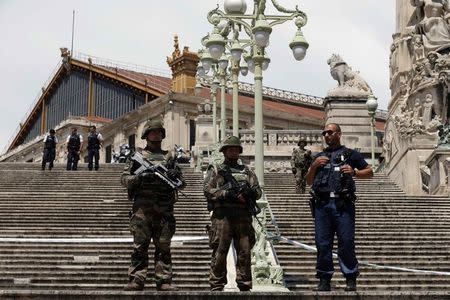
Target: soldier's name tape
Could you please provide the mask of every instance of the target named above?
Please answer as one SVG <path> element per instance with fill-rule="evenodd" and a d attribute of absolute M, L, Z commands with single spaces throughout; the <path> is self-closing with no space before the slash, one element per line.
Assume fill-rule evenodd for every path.
<path fill-rule="evenodd" d="M 29 243 L 132 243 L 134 239 L 130 237 L 118 238 L 100 237 L 84 238 L 13 238 L 0 238 L 0 242 Z M 450 276 L 450 272 L 445 272 L 428 270 L 408 268 L 375 264 L 363 261 L 359 261 L 359 264 L 378 269 L 385 269 L 415 273 Z M 294 246 L 304 249 L 311 252 L 315 252 L 317 251 L 316 247 L 310 246 L 306 244 L 295 241 L 282 236 L 277 239 L 283 241 Z M 173 242 L 180 242 L 195 241 L 208 240 L 208 236 L 174 236 L 172 239 Z M 337 254 L 333 252 L 333 255 L 336 259 Z"/>
<path fill-rule="evenodd" d="M 418 273 L 436 275 L 441 275 L 450 276 L 450 272 L 445 272 L 428 270 L 408 268 L 394 266 L 380 265 L 367 262 L 363 261 L 359 261 L 359 265 L 364 265 L 370 267 L 372 267 L 378 269 L 385 269 L 399 271 L 409 272 L 414 273 Z M 292 240 L 282 236 L 278 238 L 280 239 L 278 240 L 283 241 L 294 246 L 305 249 L 305 250 L 313 252 L 317 252 L 317 251 L 316 247 L 311 246 Z M 333 252 L 333 257 L 337 258 L 337 253 Z"/>

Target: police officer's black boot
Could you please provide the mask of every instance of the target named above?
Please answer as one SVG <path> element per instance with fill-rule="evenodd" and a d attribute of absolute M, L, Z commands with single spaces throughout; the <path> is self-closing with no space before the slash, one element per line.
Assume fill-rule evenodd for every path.
<path fill-rule="evenodd" d="M 350 277 L 348 278 L 346 278 L 346 284 L 345 291 L 356 291 L 357 287 L 356 278 Z"/>
<path fill-rule="evenodd" d="M 331 291 L 331 282 L 330 284 L 331 279 L 329 278 L 320 278 L 319 284 L 318 285 L 316 289 L 315 287 L 315 291 Z"/>

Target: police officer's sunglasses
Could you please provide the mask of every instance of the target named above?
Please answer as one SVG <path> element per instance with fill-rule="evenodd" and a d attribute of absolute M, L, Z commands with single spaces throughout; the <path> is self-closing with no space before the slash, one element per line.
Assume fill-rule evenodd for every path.
<path fill-rule="evenodd" d="M 330 135 L 328 136 L 330 136 L 337 132 L 338 131 L 328 130 L 324 130 L 323 132 L 322 130 L 322 134 L 321 132 L 322 136 Z"/>

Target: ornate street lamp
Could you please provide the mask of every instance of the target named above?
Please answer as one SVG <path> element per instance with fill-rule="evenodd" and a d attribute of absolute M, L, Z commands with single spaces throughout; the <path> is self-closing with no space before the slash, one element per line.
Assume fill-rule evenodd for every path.
<path fill-rule="evenodd" d="M 253 14 L 249 15 L 245 14 L 246 5 L 244 0 L 229 0 L 224 3 L 225 13 L 217 8 L 208 13 L 208 19 L 215 27 L 215 32 L 218 32 L 217 26 L 220 20 L 227 19 L 230 23 L 243 28 L 252 41 L 252 48 L 247 56 L 244 57 L 250 71 L 254 73 L 255 87 L 255 171 L 261 186 L 264 188 L 264 162 L 263 133 L 262 87 L 262 74 L 263 70 L 267 69 L 270 61 L 266 54 L 265 48 L 269 45 L 270 35 L 274 26 L 290 20 L 294 20 L 297 27 L 297 31 L 292 42 L 289 45 L 296 60 L 302 60 L 305 56 L 308 45 L 302 33 L 301 28 L 307 24 L 307 15 L 296 7 L 294 10 L 288 10 L 277 3 L 276 0 L 270 0 L 277 11 L 284 14 L 276 15 L 265 15 L 266 4 L 266 0 L 254 0 L 254 9 Z M 219 45 L 218 39 L 214 38 L 214 43 L 211 42 L 207 45 Z M 233 123 L 233 135 L 235 125 Z"/>
<path fill-rule="evenodd" d="M 370 123 L 371 131 L 371 153 L 372 165 L 374 168 L 375 164 L 375 147 L 374 143 L 375 119 L 375 115 L 378 105 L 377 98 L 373 95 L 371 94 L 368 98 L 366 104 L 368 111 L 368 113 L 371 119 L 371 125 Z"/>

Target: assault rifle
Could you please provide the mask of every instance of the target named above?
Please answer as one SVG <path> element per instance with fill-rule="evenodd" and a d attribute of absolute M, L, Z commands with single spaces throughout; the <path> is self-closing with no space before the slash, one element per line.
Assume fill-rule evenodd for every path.
<path fill-rule="evenodd" d="M 165 183 L 173 189 L 179 191 L 179 189 L 184 183 L 178 178 L 169 177 L 167 174 L 168 170 L 166 167 L 160 164 L 155 165 L 142 156 L 142 154 L 136 151 L 131 157 L 131 160 L 140 166 L 134 171 L 133 175 L 139 175 L 145 173 L 149 173 L 154 174 L 158 177 Z M 186 195 L 180 191 L 181 194 Z"/>
<path fill-rule="evenodd" d="M 245 203 L 246 207 L 251 214 L 256 218 L 261 211 L 260 207 L 257 204 L 255 196 L 253 191 L 247 181 L 242 182 L 238 182 L 231 174 L 232 173 L 222 170 L 218 173 L 225 179 L 226 183 L 220 188 L 223 190 L 228 190 L 226 191 L 232 190 L 236 196 L 241 195 L 246 199 Z"/>

